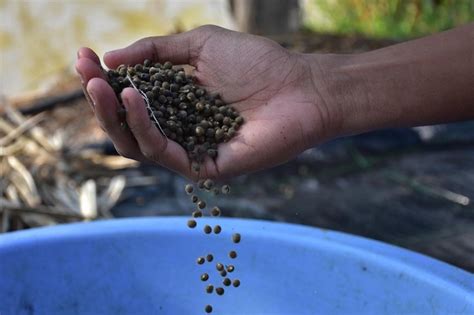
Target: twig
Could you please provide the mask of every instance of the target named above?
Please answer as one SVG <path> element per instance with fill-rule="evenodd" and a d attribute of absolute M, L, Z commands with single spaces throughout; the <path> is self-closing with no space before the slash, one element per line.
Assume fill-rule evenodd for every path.
<path fill-rule="evenodd" d="M 53 109 L 59 105 L 64 106 L 68 106 L 73 104 L 71 101 L 82 98 L 84 98 L 84 94 L 81 88 L 73 91 L 67 92 L 63 94 L 46 97 L 42 99 L 37 101 L 28 107 L 19 110 L 24 115 L 28 115 L 37 114 L 49 110 Z"/>
<path fill-rule="evenodd" d="M 0 211 L 8 210 L 20 212 L 48 215 L 54 217 L 60 218 L 84 220 L 85 218 L 80 214 L 76 213 L 72 213 L 71 210 L 66 209 L 62 209 L 51 207 L 41 206 L 37 206 L 33 208 L 23 205 L 16 205 L 9 202 L 2 198 L 0 198 Z"/>

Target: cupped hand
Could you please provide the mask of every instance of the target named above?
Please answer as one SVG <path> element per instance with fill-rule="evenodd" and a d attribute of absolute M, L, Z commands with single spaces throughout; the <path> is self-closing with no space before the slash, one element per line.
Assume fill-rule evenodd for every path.
<path fill-rule="evenodd" d="M 306 149 L 322 141 L 327 137 L 328 111 L 315 86 L 314 67 L 304 55 L 290 52 L 269 39 L 228 30 L 214 26 L 205 26 L 177 35 L 144 38 L 123 49 L 113 51 L 104 55 L 104 62 L 110 68 L 115 68 L 121 64 L 134 65 L 148 59 L 157 62 L 170 61 L 174 64 L 189 64 L 195 68 L 194 73 L 198 85 L 202 86 L 209 92 L 218 92 L 224 101 L 238 110 L 246 121 L 233 139 L 218 146 L 218 157 L 214 160 L 206 157 L 199 174 L 193 172 L 185 150 L 177 143 L 164 137 L 149 119 L 143 99 L 136 91 L 130 88 L 125 88 L 120 96 L 127 111 L 126 119 L 129 129 L 121 128 L 120 118 L 117 112 L 120 107 L 119 102 L 108 83 L 98 57 L 90 48 L 79 49 L 76 66 L 91 105 L 102 128 L 112 140 L 118 153 L 129 158 L 157 163 L 192 179 L 229 177 L 264 169 L 287 161 Z"/>

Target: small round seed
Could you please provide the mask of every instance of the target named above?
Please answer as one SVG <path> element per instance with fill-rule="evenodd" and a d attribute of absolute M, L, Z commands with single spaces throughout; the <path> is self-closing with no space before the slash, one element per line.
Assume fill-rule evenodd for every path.
<path fill-rule="evenodd" d="M 214 288 L 214 286 L 212 285 L 207 285 L 206 288 L 206 292 L 210 294 L 211 293 L 213 292 Z"/>
<path fill-rule="evenodd" d="M 209 190 L 213 187 L 214 183 L 211 179 L 207 179 L 204 181 L 204 185 L 205 189 Z"/>
<path fill-rule="evenodd" d="M 208 254 L 206 258 L 206 259 L 208 262 L 212 262 L 213 260 L 213 255 L 212 254 Z"/>
<path fill-rule="evenodd" d="M 193 186 L 191 184 L 187 184 L 185 187 L 185 190 L 187 194 L 192 194 L 193 190 Z"/>
<path fill-rule="evenodd" d="M 232 251 L 229 252 L 229 257 L 233 259 L 235 259 L 237 256 L 237 252 L 232 250 Z"/>
<path fill-rule="evenodd" d="M 219 234 L 222 230 L 221 226 L 220 225 L 216 225 L 214 228 L 214 232 L 215 234 Z"/>
<path fill-rule="evenodd" d="M 220 271 L 224 270 L 224 265 L 222 263 L 218 263 L 216 264 L 216 268 L 219 272 Z"/>
<path fill-rule="evenodd" d="M 216 206 L 217 207 L 213 207 L 211 210 L 211 215 L 214 216 L 220 216 L 221 214 L 221 210 Z"/>
<path fill-rule="evenodd" d="M 230 273 L 234 271 L 235 269 L 236 268 L 232 265 L 228 265 L 226 269 L 228 273 L 229 272 Z"/>
<path fill-rule="evenodd" d="M 198 162 L 194 161 L 193 161 L 191 166 L 192 166 L 193 171 L 195 172 L 199 172 L 200 170 L 200 166 Z"/>
<path fill-rule="evenodd" d="M 216 293 L 219 295 L 223 295 L 224 293 L 224 288 L 220 287 L 219 287 L 215 289 Z"/>
<path fill-rule="evenodd" d="M 220 193 L 220 189 L 217 187 L 213 187 L 212 191 L 214 195 L 219 195 Z"/>
<path fill-rule="evenodd" d="M 231 280 L 228 278 L 224 278 L 223 283 L 225 286 L 229 286 L 231 284 Z"/>
<path fill-rule="evenodd" d="M 187 226 L 190 228 L 194 228 L 198 225 L 197 224 L 195 220 L 190 219 L 189 221 L 188 219 Z"/>
<path fill-rule="evenodd" d="M 205 260 L 205 258 L 204 257 L 201 257 L 197 258 L 197 264 L 201 265 L 204 264 Z"/>
<path fill-rule="evenodd" d="M 241 240 L 241 235 L 238 233 L 234 233 L 232 236 L 232 241 L 235 243 L 239 243 Z"/>
<path fill-rule="evenodd" d="M 199 201 L 199 197 L 197 195 L 193 195 L 191 198 L 191 199 L 193 203 L 197 203 Z"/>
<path fill-rule="evenodd" d="M 207 313 L 211 313 L 213 309 L 211 305 L 206 305 L 205 308 L 205 312 Z"/>
<path fill-rule="evenodd" d="M 198 210 L 197 210 L 193 212 L 192 215 L 194 218 L 198 218 L 203 216 L 203 215 L 202 211 Z"/>
<path fill-rule="evenodd" d="M 227 194 L 230 193 L 230 186 L 228 185 L 223 185 L 221 188 L 221 190 L 223 194 Z"/>
<path fill-rule="evenodd" d="M 227 274 L 226 270 L 222 270 L 221 272 L 220 270 L 220 275 L 223 277 L 225 277 Z"/>
<path fill-rule="evenodd" d="M 207 206 L 206 205 L 205 201 L 201 200 L 197 202 L 197 205 L 199 209 L 203 209 Z"/>
<path fill-rule="evenodd" d="M 197 184 L 198 188 L 200 189 L 204 189 L 204 179 L 203 181 L 202 179 L 198 181 Z"/>
<path fill-rule="evenodd" d="M 233 286 L 235 287 L 239 287 L 240 285 L 240 280 L 236 279 L 233 281 Z"/>
<path fill-rule="evenodd" d="M 203 273 L 200 278 L 201 278 L 201 281 L 207 281 L 209 279 L 209 275 L 207 273 Z"/>
<path fill-rule="evenodd" d="M 211 226 L 207 225 L 205 225 L 204 230 L 203 228 L 205 234 L 209 234 L 213 231 L 212 230 Z"/>

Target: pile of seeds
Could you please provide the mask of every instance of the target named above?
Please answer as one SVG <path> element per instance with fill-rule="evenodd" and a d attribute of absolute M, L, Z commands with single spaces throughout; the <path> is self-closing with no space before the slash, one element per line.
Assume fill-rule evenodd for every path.
<path fill-rule="evenodd" d="M 180 144 L 188 153 L 194 171 L 199 172 L 200 164 L 206 155 L 212 158 L 217 158 L 217 147 L 219 143 L 226 142 L 236 135 L 237 131 L 244 121 L 235 109 L 223 102 L 218 94 L 208 94 L 206 90 L 195 85 L 191 76 L 187 75 L 182 67 L 175 67 L 168 61 L 164 63 L 153 63 L 149 60 L 145 60 L 143 64 L 137 64 L 133 66 L 120 65 L 117 69 L 108 71 L 108 80 L 120 101 L 120 92 L 127 87 L 132 87 L 139 90 L 146 102 L 149 116 L 153 122 L 166 137 Z"/>
<path fill-rule="evenodd" d="M 204 291 L 209 294 L 215 293 L 220 296 L 224 294 L 226 289 L 223 287 L 230 287 L 231 285 L 236 288 L 240 286 L 240 280 L 235 278 L 231 281 L 231 275 L 235 270 L 236 268 L 234 264 L 225 264 L 221 262 L 216 262 L 215 267 L 217 278 L 223 278 L 218 281 L 222 284 L 207 284 Z M 192 219 L 188 220 L 187 226 L 193 229 L 199 226 L 196 219 L 203 216 L 203 209 L 206 208 L 206 202 L 198 197 L 194 192 L 195 190 L 193 185 L 187 184 L 185 187 L 185 191 L 190 197 L 192 202 L 196 205 L 196 209 L 192 214 Z M 230 193 L 230 189 L 229 185 L 224 185 L 219 188 L 215 184 L 210 178 L 205 180 L 199 180 L 197 186 L 199 189 L 208 193 L 219 194 L 219 193 L 226 194 Z M 220 225 L 211 226 L 207 224 L 203 226 L 203 232 L 206 234 L 211 234 L 213 233 L 217 235 L 221 233 L 222 229 Z M 214 256 L 211 252 L 206 255 L 198 257 L 196 261 L 198 265 L 203 265 L 206 263 L 212 263 L 214 260 Z M 219 217 L 222 213 L 219 207 L 215 206 L 209 210 L 209 215 L 213 217 Z M 232 236 L 232 242 L 237 245 L 241 240 L 241 235 L 235 232 Z M 238 256 L 235 250 L 231 250 L 228 254 L 228 258 L 233 261 Z M 202 273 L 200 277 L 201 281 L 208 282 L 211 277 L 208 273 Z M 213 309 L 211 305 L 206 305 L 204 309 L 206 313 L 211 313 Z"/>
<path fill-rule="evenodd" d="M 124 88 L 131 87 L 137 90 L 142 96 L 146 104 L 149 117 L 159 130 L 168 138 L 178 143 L 187 151 L 193 171 L 199 173 L 201 165 L 206 155 L 215 160 L 218 154 L 218 144 L 229 141 L 237 132 L 244 120 L 235 109 L 223 102 L 218 94 L 210 94 L 204 89 L 194 84 L 192 76 L 186 75 L 183 68 L 174 66 L 168 61 L 164 63 L 153 63 L 149 60 L 145 60 L 142 64 L 137 64 L 133 66 L 121 65 L 116 69 L 107 71 L 108 80 L 121 103 L 120 94 Z M 222 277 L 221 285 L 206 284 L 205 293 L 223 295 L 225 291 L 224 287 L 232 286 L 236 288 L 240 286 L 240 280 L 235 278 L 231 280 L 230 274 L 234 272 L 235 268 L 233 264 L 226 264 L 216 262 L 216 271 L 218 276 Z M 193 219 L 187 221 L 188 228 L 196 228 L 198 224 L 196 219 L 202 217 L 207 203 L 194 194 L 194 186 L 188 183 L 184 189 L 196 206 L 192 214 Z M 219 187 L 210 179 L 197 181 L 197 187 L 201 190 L 215 195 L 230 193 L 230 188 L 227 184 Z M 205 234 L 219 234 L 223 231 L 220 225 L 211 226 L 206 224 L 202 229 Z M 197 259 L 199 265 L 213 262 L 214 255 L 210 253 Z M 209 210 L 210 216 L 217 217 L 221 215 L 221 210 L 216 206 Z M 232 241 L 235 245 L 240 242 L 241 238 L 240 234 L 236 233 L 232 235 Z M 204 282 L 210 281 L 211 276 L 207 273 L 202 273 L 200 279 Z M 229 259 L 233 260 L 237 258 L 237 252 L 233 250 L 228 253 Z M 213 309 L 211 305 L 206 305 L 204 309 L 206 313 L 211 313 Z M 123 118 L 123 108 L 118 114 Z"/>

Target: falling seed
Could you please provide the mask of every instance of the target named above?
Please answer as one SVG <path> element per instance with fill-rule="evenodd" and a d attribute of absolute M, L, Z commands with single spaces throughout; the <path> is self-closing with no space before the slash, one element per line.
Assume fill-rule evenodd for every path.
<path fill-rule="evenodd" d="M 197 203 L 199 201 L 199 197 L 196 195 L 192 195 L 191 199 L 193 203 Z"/>
<path fill-rule="evenodd" d="M 216 266 L 216 268 L 218 271 L 222 271 L 224 269 L 224 265 L 221 263 L 217 263 Z"/>
<path fill-rule="evenodd" d="M 208 262 L 212 262 L 213 260 L 213 255 L 212 254 L 208 254 L 206 258 L 206 259 Z"/>
<path fill-rule="evenodd" d="M 215 290 L 218 295 L 223 295 L 224 293 L 224 288 L 221 287 L 217 287 Z"/>
<path fill-rule="evenodd" d="M 228 265 L 226 269 L 228 270 L 226 271 L 230 273 L 234 271 L 235 267 L 232 265 Z"/>
<path fill-rule="evenodd" d="M 193 212 L 192 215 L 195 219 L 196 218 L 202 217 L 203 213 L 201 212 L 203 211 L 197 210 Z"/>
<path fill-rule="evenodd" d="M 204 264 L 205 260 L 204 257 L 200 257 L 198 258 L 197 259 L 197 264 L 201 265 Z"/>
<path fill-rule="evenodd" d="M 204 181 L 204 185 L 205 189 L 209 190 L 213 187 L 214 183 L 211 179 L 207 179 Z"/>
<path fill-rule="evenodd" d="M 217 187 L 213 187 L 212 189 L 212 193 L 215 195 L 219 195 L 220 193 L 220 189 Z"/>
<path fill-rule="evenodd" d="M 214 228 L 214 232 L 215 234 L 219 234 L 222 230 L 221 226 L 220 225 L 216 225 Z"/>
<path fill-rule="evenodd" d="M 193 190 L 194 190 L 192 185 L 191 184 L 187 184 L 185 187 L 185 189 L 186 193 L 190 195 L 191 193 L 192 195 Z"/>
<path fill-rule="evenodd" d="M 203 181 L 202 179 L 198 181 L 197 184 L 198 188 L 200 189 L 204 189 L 204 179 Z"/>
<path fill-rule="evenodd" d="M 237 252 L 232 250 L 232 251 L 229 252 L 229 257 L 233 259 L 235 259 L 237 256 Z"/>
<path fill-rule="evenodd" d="M 207 273 L 203 273 L 200 278 L 201 278 L 201 281 L 207 281 L 209 279 L 209 275 Z"/>
<path fill-rule="evenodd" d="M 228 185 L 223 185 L 221 189 L 221 190 L 223 194 L 227 194 L 230 193 L 230 186 Z"/>
<path fill-rule="evenodd" d="M 217 207 L 213 207 L 211 210 L 211 215 L 214 216 L 220 216 L 221 214 L 221 210 L 216 206 Z"/>
<path fill-rule="evenodd" d="M 204 230 L 203 228 L 205 234 L 209 234 L 213 231 L 212 230 L 211 226 L 207 225 L 205 225 Z"/>
<path fill-rule="evenodd" d="M 231 284 L 231 280 L 228 278 L 224 278 L 223 283 L 225 286 L 229 286 Z"/>
<path fill-rule="evenodd" d="M 206 292 L 210 294 L 211 293 L 212 293 L 214 289 L 213 285 L 207 285 L 206 288 Z"/>
<path fill-rule="evenodd" d="M 199 201 L 198 201 L 197 205 L 199 209 L 203 209 L 207 206 L 206 205 L 205 201 L 201 200 Z"/>
<path fill-rule="evenodd" d="M 235 287 L 239 287 L 240 285 L 240 280 L 236 279 L 233 281 L 233 286 Z"/>
<path fill-rule="evenodd" d="M 241 235 L 239 233 L 235 233 L 232 235 L 232 239 L 234 243 L 239 243 L 241 240 Z"/>
<path fill-rule="evenodd" d="M 225 277 L 227 274 L 226 270 L 222 270 L 221 272 L 220 270 L 220 275 L 223 277 Z"/>
<path fill-rule="evenodd" d="M 192 169 L 195 172 L 199 172 L 200 170 L 200 166 L 198 162 L 194 161 L 191 163 Z"/>
<path fill-rule="evenodd" d="M 190 219 L 189 221 L 188 219 L 187 226 L 190 228 L 194 228 L 198 225 L 197 224 L 195 220 Z"/>
<path fill-rule="evenodd" d="M 211 305 L 206 305 L 205 308 L 205 312 L 207 313 L 211 313 L 213 309 Z"/>

